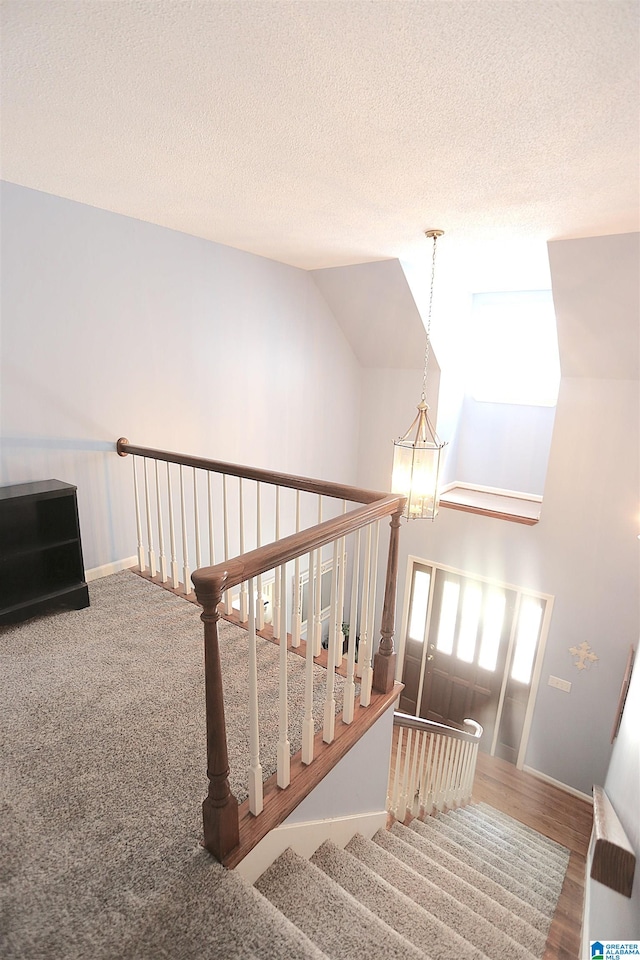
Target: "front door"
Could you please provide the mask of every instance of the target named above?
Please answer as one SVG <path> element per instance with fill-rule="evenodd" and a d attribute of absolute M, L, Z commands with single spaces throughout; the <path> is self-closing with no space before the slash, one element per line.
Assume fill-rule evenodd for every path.
<path fill-rule="evenodd" d="M 413 565 L 405 641 L 403 680 L 405 687 L 400 703 L 400 710 L 438 722 L 461 727 L 466 718 L 479 722 L 485 730 L 479 748 L 516 763 L 528 706 L 535 653 L 540 639 L 544 598 L 523 596 L 517 589 L 437 566 L 416 561 Z"/>

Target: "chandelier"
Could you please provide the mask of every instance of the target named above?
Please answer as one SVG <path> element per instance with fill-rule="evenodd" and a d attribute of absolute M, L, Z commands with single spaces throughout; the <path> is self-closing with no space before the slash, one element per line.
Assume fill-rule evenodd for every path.
<path fill-rule="evenodd" d="M 427 372 L 430 348 L 430 335 L 433 299 L 437 239 L 443 235 L 443 230 L 427 230 L 424 235 L 433 241 L 431 278 L 421 399 L 417 407 L 418 413 L 405 435 L 394 441 L 394 453 L 392 477 L 392 492 L 408 498 L 402 515 L 408 519 L 435 519 L 438 512 L 440 474 L 444 459 L 444 449 L 447 443 L 440 440 L 428 416 L 429 407 L 426 402 Z"/>

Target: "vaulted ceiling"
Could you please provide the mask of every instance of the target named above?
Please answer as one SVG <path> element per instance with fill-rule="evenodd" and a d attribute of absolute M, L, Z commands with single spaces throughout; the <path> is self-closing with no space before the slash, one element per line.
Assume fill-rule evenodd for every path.
<path fill-rule="evenodd" d="M 392 258 L 416 261 L 428 254 L 423 232 L 428 227 L 445 228 L 441 257 L 491 287 L 505 285 L 504 272 L 531 272 L 513 283 L 534 286 L 536 272 L 545 271 L 547 240 L 638 230 L 638 116 L 639 100 L 638 3 L 621 0 L 455 0 L 155 0 L 108 3 L 89 0 L 4 0 L 2 7 L 2 176 L 10 181 L 213 240 L 311 270 Z"/>

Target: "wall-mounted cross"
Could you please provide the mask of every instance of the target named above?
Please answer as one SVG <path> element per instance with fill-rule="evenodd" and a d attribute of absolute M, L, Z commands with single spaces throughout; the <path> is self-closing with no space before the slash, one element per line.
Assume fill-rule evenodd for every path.
<path fill-rule="evenodd" d="M 589 644 L 585 640 L 578 646 L 572 646 L 569 650 L 570 653 L 577 658 L 574 663 L 578 670 L 582 670 L 587 669 L 590 664 L 599 660 L 599 658 L 593 653 Z"/>

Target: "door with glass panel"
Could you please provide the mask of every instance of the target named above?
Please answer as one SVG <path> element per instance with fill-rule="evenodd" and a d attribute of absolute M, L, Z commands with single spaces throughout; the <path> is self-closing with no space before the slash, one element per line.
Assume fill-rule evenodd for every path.
<path fill-rule="evenodd" d="M 479 748 L 516 763 L 526 719 L 534 661 L 541 633 L 545 603 L 544 598 L 524 595 L 516 588 L 492 582 L 433 564 L 413 562 L 406 633 L 403 678 L 405 687 L 400 703 L 400 710 L 435 721 L 458 726 L 468 717 L 482 724 L 485 732 Z"/>

